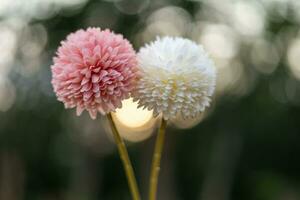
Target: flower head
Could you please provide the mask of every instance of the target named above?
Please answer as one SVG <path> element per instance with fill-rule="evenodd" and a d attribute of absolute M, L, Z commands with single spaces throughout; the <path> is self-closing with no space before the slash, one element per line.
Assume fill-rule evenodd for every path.
<path fill-rule="evenodd" d="M 133 93 L 134 100 L 139 101 L 139 105 L 149 109 L 153 109 L 154 115 L 163 114 L 164 119 L 173 119 L 179 114 L 185 118 L 193 117 L 205 110 L 208 105 L 209 107 L 210 99 L 215 89 L 216 73 L 214 65 L 202 47 L 187 39 L 176 37 L 165 37 L 158 38 L 153 42 L 140 49 L 138 56 L 138 60 L 141 72 L 141 76 L 139 80 L 136 88 Z"/>
<path fill-rule="evenodd" d="M 52 85 L 59 101 L 63 102 L 66 108 L 77 108 L 77 115 L 79 115 L 86 109 L 94 120 L 99 112 L 105 114 L 121 107 L 121 101 L 129 97 L 129 94 L 134 87 L 137 77 L 137 69 L 136 54 L 130 43 L 119 34 L 115 34 L 109 30 L 100 31 L 100 28 L 89 28 L 86 30 L 79 30 L 69 35 L 66 40 L 61 42 L 61 46 L 58 48 L 57 55 L 54 59 L 54 63 L 52 66 Z"/>

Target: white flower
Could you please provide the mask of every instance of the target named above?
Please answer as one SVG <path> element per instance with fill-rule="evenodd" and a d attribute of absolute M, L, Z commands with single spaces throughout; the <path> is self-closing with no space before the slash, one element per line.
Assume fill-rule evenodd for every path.
<path fill-rule="evenodd" d="M 216 80 L 216 71 L 212 61 L 202 47 L 190 40 L 177 37 L 165 37 L 159 38 L 139 50 L 138 57 L 139 66 L 141 71 L 141 76 L 136 88 L 132 94 L 135 101 L 138 101 L 140 107 L 144 107 L 153 111 L 154 115 L 163 114 L 164 119 L 175 119 L 177 114 L 181 114 L 183 118 L 191 118 L 204 111 L 209 105 L 215 88 Z"/>

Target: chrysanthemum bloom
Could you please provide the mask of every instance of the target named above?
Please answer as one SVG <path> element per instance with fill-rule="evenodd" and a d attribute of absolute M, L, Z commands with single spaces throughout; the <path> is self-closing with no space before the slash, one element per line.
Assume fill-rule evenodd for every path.
<path fill-rule="evenodd" d="M 215 88 L 216 76 L 216 71 L 213 63 L 204 50 L 203 47 L 187 39 L 176 37 L 165 37 L 159 38 L 139 50 L 138 57 L 138 61 L 142 75 L 133 94 L 134 100 L 139 101 L 139 105 L 153 111 L 155 116 L 162 113 L 165 120 L 169 119 L 173 119 L 180 113 L 184 118 L 188 118 L 196 116 L 206 108 L 210 104 L 210 100 Z"/>
<path fill-rule="evenodd" d="M 130 43 L 119 34 L 115 34 L 109 30 L 100 31 L 100 28 L 89 28 L 86 30 L 80 30 L 70 34 L 65 41 L 61 41 L 61 46 L 58 48 L 57 55 L 54 59 L 54 63 L 52 67 L 52 85 L 59 101 L 63 102 L 66 108 L 77 108 L 77 115 L 79 115 L 86 109 L 89 113 L 91 118 L 95 119 L 98 112 L 105 114 L 121 107 L 121 101 L 129 97 L 131 91 L 135 85 L 137 77 L 137 64 L 135 51 Z"/>

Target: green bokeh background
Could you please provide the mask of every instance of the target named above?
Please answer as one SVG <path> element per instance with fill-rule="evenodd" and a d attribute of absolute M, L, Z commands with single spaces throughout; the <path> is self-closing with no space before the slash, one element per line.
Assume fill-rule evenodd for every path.
<path fill-rule="evenodd" d="M 93 26 L 112 29 L 129 39 L 137 50 L 157 34 L 179 35 L 171 30 L 159 32 L 159 28 L 146 33 L 149 24 L 148 17 L 160 9 L 170 6 L 183 9 L 190 17 L 190 29 L 198 20 L 213 24 L 224 24 L 238 35 L 238 49 L 233 59 L 242 63 L 244 74 L 239 83 L 217 92 L 208 115 L 201 123 L 190 129 L 182 130 L 169 126 L 164 156 L 163 156 L 158 199 L 169 200 L 300 200 L 300 81 L 289 69 L 288 54 L 290 45 L 299 38 L 299 10 L 297 1 L 216 1 L 221 9 L 216 9 L 210 1 L 159 0 L 153 1 L 134 0 L 117 2 L 109 1 L 90 0 L 56 9 L 48 15 L 46 9 L 56 4 L 45 4 L 41 1 L 28 1 L 28 3 L 46 5 L 38 8 L 39 14 L 26 13 L 22 6 L 12 8 L 5 14 L 0 15 L 0 27 L 21 27 L 17 33 L 17 44 L 13 60 L 9 63 L 10 71 L 1 75 L 13 85 L 15 97 L 9 109 L 0 112 L 0 200 L 105 200 L 130 199 L 125 176 L 115 146 L 104 133 L 102 119 L 90 120 L 86 112 L 82 117 L 75 117 L 75 110 L 65 110 L 52 92 L 50 67 L 55 50 L 66 35 L 78 29 Z M 227 18 L 235 11 L 227 7 L 238 2 L 253 3 L 264 12 L 264 25 L 262 34 L 251 36 L 239 33 Z M 148 176 L 154 137 L 138 143 L 129 143 L 129 150 L 143 195 L 146 198 Z M 251 54 L 254 42 L 260 39 L 267 41 L 277 50 L 276 57 L 268 57 L 264 60 L 277 60 L 271 72 L 263 73 L 256 65 Z M 41 42 L 40 35 L 46 35 L 47 39 L 39 53 L 32 57 L 26 57 L 26 51 L 34 51 L 34 46 L 24 46 L 26 41 Z M 178 34 L 184 37 L 191 37 L 189 28 Z M 0 38 L 0 46 L 4 44 L 5 37 Z M 23 26 L 16 24 L 24 19 Z M 250 20 L 248 24 L 255 26 L 254 22 Z M 233 77 L 240 75 L 233 71 Z M 218 76 L 222 76 L 223 71 L 219 71 Z M 268 66 L 268 62 L 260 64 Z M 143 34 L 151 35 L 144 38 Z M 9 100 L 5 97 L 1 101 Z"/>

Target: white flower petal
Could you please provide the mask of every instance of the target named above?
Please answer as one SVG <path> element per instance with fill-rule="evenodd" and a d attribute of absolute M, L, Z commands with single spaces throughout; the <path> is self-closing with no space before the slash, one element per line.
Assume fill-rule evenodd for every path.
<path fill-rule="evenodd" d="M 202 47 L 187 39 L 181 38 L 164 37 L 159 38 L 139 50 L 138 58 L 141 75 L 138 85 L 132 94 L 135 100 L 138 100 L 139 105 L 153 110 L 155 115 L 162 113 L 165 119 L 170 119 L 175 118 L 177 114 L 181 114 L 183 118 L 190 118 L 196 116 L 205 110 L 209 105 L 210 99 L 214 92 L 216 81 L 216 72 L 214 64 Z"/>

